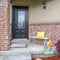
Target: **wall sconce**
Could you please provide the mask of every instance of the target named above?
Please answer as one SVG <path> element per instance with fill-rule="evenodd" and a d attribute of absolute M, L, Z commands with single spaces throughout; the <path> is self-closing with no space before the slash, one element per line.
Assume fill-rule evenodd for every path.
<path fill-rule="evenodd" d="M 46 2 L 43 0 L 42 7 L 43 5 L 43 9 L 46 9 Z"/>

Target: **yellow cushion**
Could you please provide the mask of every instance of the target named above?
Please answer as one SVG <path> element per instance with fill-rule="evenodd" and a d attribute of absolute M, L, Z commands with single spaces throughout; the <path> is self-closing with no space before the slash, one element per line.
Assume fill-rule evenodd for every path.
<path fill-rule="evenodd" d="M 37 38 L 44 38 L 45 36 L 45 32 L 37 32 Z"/>

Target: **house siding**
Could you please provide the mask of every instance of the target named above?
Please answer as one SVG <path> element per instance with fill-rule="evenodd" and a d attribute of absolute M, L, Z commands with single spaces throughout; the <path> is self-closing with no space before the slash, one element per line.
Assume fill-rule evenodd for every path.
<path fill-rule="evenodd" d="M 0 51 L 4 51 L 9 49 L 10 40 L 9 37 L 9 0 L 0 0 Z"/>

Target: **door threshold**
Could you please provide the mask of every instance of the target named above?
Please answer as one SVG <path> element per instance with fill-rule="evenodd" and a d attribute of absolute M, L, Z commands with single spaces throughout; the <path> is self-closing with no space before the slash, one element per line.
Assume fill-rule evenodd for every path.
<path fill-rule="evenodd" d="M 16 38 L 11 40 L 29 40 L 27 39 L 23 38 L 25 39 L 22 38 L 18 39 Z"/>
<path fill-rule="evenodd" d="M 18 44 L 21 43 L 19 44 L 23 43 L 24 43 L 24 44 L 29 42 L 29 40 L 25 39 L 13 39 L 11 42 L 11 44 L 15 44 L 14 43 Z"/>
<path fill-rule="evenodd" d="M 21 42 L 28 41 L 30 40 L 26 39 L 12 39 L 12 42 L 20 42 L 23 41 Z"/>

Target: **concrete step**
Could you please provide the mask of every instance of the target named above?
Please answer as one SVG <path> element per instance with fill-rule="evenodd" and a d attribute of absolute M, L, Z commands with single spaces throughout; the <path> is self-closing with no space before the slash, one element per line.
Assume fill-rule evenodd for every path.
<path fill-rule="evenodd" d="M 9 47 L 14 48 L 22 48 L 27 47 L 28 42 L 30 42 L 26 39 L 13 39 L 11 42 L 11 46 Z"/>

